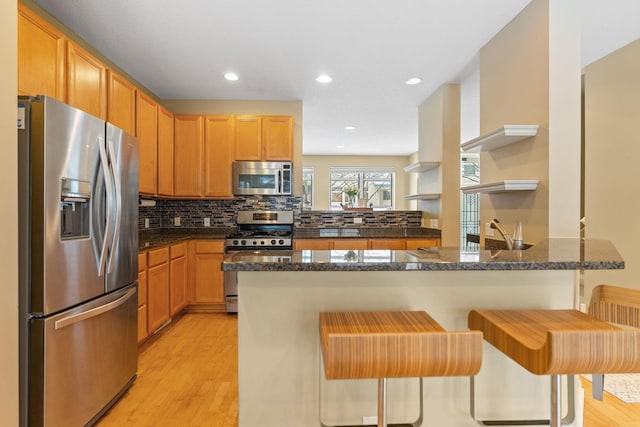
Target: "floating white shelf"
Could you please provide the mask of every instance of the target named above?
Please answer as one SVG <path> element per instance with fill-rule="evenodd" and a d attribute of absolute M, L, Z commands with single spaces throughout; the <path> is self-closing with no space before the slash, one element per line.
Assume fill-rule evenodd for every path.
<path fill-rule="evenodd" d="M 539 180 L 505 180 L 505 181 L 483 184 L 462 187 L 461 191 L 466 194 L 473 193 L 494 193 L 514 191 L 531 191 L 536 190 Z"/>
<path fill-rule="evenodd" d="M 431 193 L 433 194 L 418 194 L 408 195 L 404 196 L 405 199 L 410 200 L 435 200 L 440 198 L 440 194 L 435 194 Z"/>
<path fill-rule="evenodd" d="M 478 137 L 461 144 L 461 150 L 469 152 L 488 151 L 521 141 L 536 135 L 539 125 L 504 125 L 504 126 L 484 135 Z"/>
<path fill-rule="evenodd" d="M 408 173 L 416 173 L 425 172 L 439 167 L 440 162 L 417 162 L 404 167 L 404 171 Z"/>

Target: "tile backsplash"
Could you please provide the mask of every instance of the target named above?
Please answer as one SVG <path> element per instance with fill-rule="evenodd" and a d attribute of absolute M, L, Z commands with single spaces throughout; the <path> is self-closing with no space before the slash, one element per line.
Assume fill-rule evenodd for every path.
<path fill-rule="evenodd" d="M 232 228 L 236 226 L 236 213 L 241 210 L 295 210 L 295 228 L 340 228 L 363 227 L 421 227 L 422 211 L 301 211 L 302 203 L 302 196 L 237 196 L 233 199 L 209 200 L 156 200 L 156 206 L 139 207 L 139 229 L 144 229 L 145 219 L 149 219 L 149 229 L 186 228 L 205 228 L 204 219 L 209 218 L 209 228 Z M 180 226 L 174 226 L 175 217 L 180 217 Z"/>
<path fill-rule="evenodd" d="M 166 228 L 192 228 L 205 227 L 204 222 L 205 217 L 210 219 L 210 227 L 223 228 L 236 226 L 236 213 L 241 210 L 289 210 L 300 211 L 302 204 L 302 196 L 237 196 L 233 199 L 209 200 L 156 200 L 156 207 L 139 207 L 139 229 L 143 229 L 145 217 L 149 219 L 149 229 Z M 173 222 L 176 217 L 180 217 L 180 226 L 176 227 Z"/>

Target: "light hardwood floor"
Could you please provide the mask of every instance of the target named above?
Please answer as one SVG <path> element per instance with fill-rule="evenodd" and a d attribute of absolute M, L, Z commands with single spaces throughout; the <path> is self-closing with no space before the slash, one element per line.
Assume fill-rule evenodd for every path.
<path fill-rule="evenodd" d="M 179 319 L 149 345 L 142 347 L 139 357 L 138 377 L 135 383 L 116 405 L 100 420 L 97 427 L 126 426 L 187 426 L 234 427 L 238 426 L 237 375 L 237 319 L 234 315 L 218 314 L 203 314 L 189 313 Z M 640 427 L 640 404 L 626 404 L 606 392 L 604 402 L 594 401 L 591 397 L 591 383 L 583 379 L 585 391 L 584 427 Z"/>

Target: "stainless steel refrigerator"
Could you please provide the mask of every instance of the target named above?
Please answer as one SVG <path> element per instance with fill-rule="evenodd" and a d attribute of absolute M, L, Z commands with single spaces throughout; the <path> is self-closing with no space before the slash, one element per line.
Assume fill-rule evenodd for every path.
<path fill-rule="evenodd" d="M 135 380 L 137 368 L 137 293 L 138 151 L 136 138 L 100 119 L 48 97 L 18 97 L 20 284 L 20 418 L 22 426 L 81 426 L 94 423 Z"/>

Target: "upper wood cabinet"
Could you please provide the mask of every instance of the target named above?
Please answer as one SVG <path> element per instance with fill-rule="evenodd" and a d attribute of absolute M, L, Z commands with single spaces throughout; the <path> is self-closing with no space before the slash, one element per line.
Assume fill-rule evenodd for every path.
<path fill-rule="evenodd" d="M 293 116 L 269 116 L 239 115 L 234 117 L 235 131 L 234 143 L 235 147 L 235 160 L 254 161 L 291 161 L 293 157 Z"/>
<path fill-rule="evenodd" d="M 64 102 L 66 101 L 65 60 L 66 40 L 61 32 L 49 24 L 32 11 L 18 1 L 18 95 L 46 95 Z"/>
<path fill-rule="evenodd" d="M 210 115 L 205 117 L 204 167 L 204 197 L 232 197 L 232 176 L 231 166 L 233 161 L 234 127 L 234 123 L 233 116 L 227 115 Z"/>
<path fill-rule="evenodd" d="M 143 194 L 155 195 L 157 192 L 157 175 L 158 177 L 157 162 L 158 120 L 158 111 L 157 103 L 152 99 L 140 91 L 137 91 L 136 98 L 136 126 L 138 141 L 139 163 L 139 192 Z"/>
<path fill-rule="evenodd" d="M 262 120 L 261 116 L 251 115 L 236 115 L 234 118 L 234 128 L 235 160 L 256 161 L 262 160 L 262 135 L 261 126 Z"/>
<path fill-rule="evenodd" d="M 157 132 L 157 191 L 158 195 L 170 196 L 174 195 L 174 115 L 163 107 L 158 105 L 157 114 L 157 119 L 158 123 Z"/>
<path fill-rule="evenodd" d="M 291 161 L 293 158 L 293 116 L 262 116 L 262 133 L 263 159 L 267 161 Z"/>
<path fill-rule="evenodd" d="M 113 71 L 108 71 L 108 79 L 107 120 L 114 125 L 123 130 L 131 135 L 136 135 L 136 87 L 124 78 Z"/>
<path fill-rule="evenodd" d="M 105 120 L 107 119 L 107 67 L 92 55 L 69 40 L 67 43 L 67 66 L 66 70 L 67 82 L 67 103 L 73 106 Z"/>
<path fill-rule="evenodd" d="M 174 115 L 174 122 L 175 130 L 174 153 L 174 196 L 185 196 L 198 197 L 202 196 L 201 175 L 202 177 L 202 159 L 204 136 L 204 116 L 200 115 Z"/>

